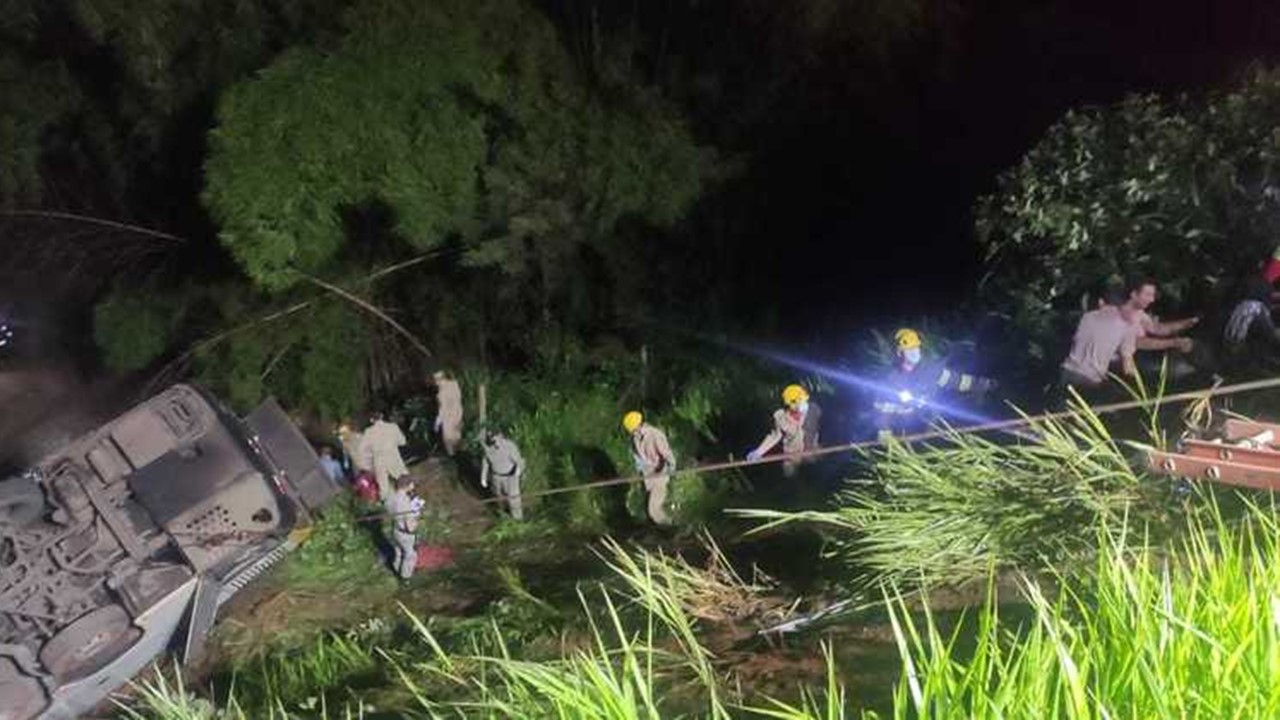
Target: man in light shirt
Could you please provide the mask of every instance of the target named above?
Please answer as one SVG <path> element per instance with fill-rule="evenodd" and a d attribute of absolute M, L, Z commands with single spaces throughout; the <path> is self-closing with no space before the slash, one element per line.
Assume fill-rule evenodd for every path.
<path fill-rule="evenodd" d="M 515 443 L 501 432 L 490 429 L 485 431 L 481 475 L 481 487 L 489 488 L 489 478 L 493 478 L 494 492 L 509 508 L 512 518 L 518 521 L 523 519 L 520 485 L 526 466 L 525 461 Z"/>
<path fill-rule="evenodd" d="M 359 455 L 364 466 L 371 468 L 378 485 L 380 495 L 385 503 L 393 491 L 392 480 L 408 473 L 400 451 L 407 441 L 400 427 L 396 423 L 387 421 L 383 413 L 378 411 L 371 414 L 372 423 L 363 433 Z"/>
<path fill-rule="evenodd" d="M 440 435 L 448 456 L 453 457 L 461 443 L 464 412 L 463 411 L 461 390 L 458 382 L 441 369 L 433 373 L 432 379 L 437 388 L 438 412 L 433 427 Z"/>
<path fill-rule="evenodd" d="M 413 495 L 414 482 L 412 477 L 406 474 L 393 479 L 394 490 L 387 500 L 386 509 L 391 518 L 393 529 L 393 546 L 394 550 L 393 567 L 398 576 L 403 580 L 411 578 L 416 568 L 416 533 L 423 504 L 422 500 Z"/>
<path fill-rule="evenodd" d="M 1167 366 L 1164 370 L 1170 379 L 1178 379 L 1194 374 L 1197 370 L 1193 352 L 1197 351 L 1195 341 L 1181 335 L 1199 322 L 1198 316 L 1172 321 L 1163 321 L 1147 312 L 1158 297 L 1156 283 L 1148 277 L 1129 282 L 1125 307 L 1136 332 L 1136 349 L 1143 353 L 1138 356 L 1138 365 L 1145 374 L 1158 375 L 1167 361 Z"/>
<path fill-rule="evenodd" d="M 1062 383 L 1080 390 L 1097 390 L 1106 384 L 1112 363 L 1118 361 L 1120 373 L 1133 378 L 1137 373 L 1134 356 L 1138 336 L 1123 293 L 1117 288 L 1109 288 L 1100 299 L 1097 309 L 1084 314 L 1077 327 L 1070 352 L 1062 364 Z"/>

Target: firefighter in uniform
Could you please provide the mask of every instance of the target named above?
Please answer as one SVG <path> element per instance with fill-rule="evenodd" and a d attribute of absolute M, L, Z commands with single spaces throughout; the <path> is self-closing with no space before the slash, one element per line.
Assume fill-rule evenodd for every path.
<path fill-rule="evenodd" d="M 774 412 L 772 429 L 755 449 L 747 454 L 747 460 L 755 460 L 763 456 L 780 443 L 785 454 L 794 454 L 817 448 L 820 442 L 819 433 L 821 409 L 815 402 L 811 402 L 808 391 L 802 386 L 794 384 L 786 387 L 782 392 L 783 407 Z M 800 463 L 798 459 L 783 460 L 783 474 L 787 477 L 794 476 Z"/>
<path fill-rule="evenodd" d="M 665 506 L 671 477 L 676 469 L 676 459 L 666 435 L 663 431 L 645 422 L 642 414 L 636 410 L 625 413 L 621 425 L 631 439 L 633 460 L 637 471 L 643 476 L 645 488 L 648 494 L 648 515 L 658 525 L 670 525 L 673 521 Z"/>
<path fill-rule="evenodd" d="M 921 335 L 910 327 L 895 331 L 896 361 L 894 369 L 887 375 L 880 395 L 874 402 L 878 437 L 884 438 L 895 433 L 906 433 L 923 430 L 936 415 L 930 408 L 930 401 L 939 393 L 946 391 L 981 396 L 995 388 L 996 381 L 953 370 L 944 362 L 923 360 Z"/>

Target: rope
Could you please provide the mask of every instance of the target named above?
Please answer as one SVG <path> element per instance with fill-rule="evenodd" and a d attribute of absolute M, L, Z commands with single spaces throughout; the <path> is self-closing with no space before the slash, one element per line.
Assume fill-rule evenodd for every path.
<path fill-rule="evenodd" d="M 1156 398 L 1141 399 L 1094 406 L 1089 408 L 1096 416 L 1167 404 L 1173 404 L 1280 387 L 1280 377 L 1223 386 L 1218 385 Z M 877 439 L 817 448 L 796 453 L 771 455 L 754 460 L 735 460 L 699 465 L 676 472 L 675 475 L 693 475 L 782 462 L 795 461 L 860 450 L 866 450 L 885 446 L 888 442 Z M 955 428 L 946 428 L 897 437 L 892 441 L 906 444 L 976 433 L 1009 430 L 1041 422 L 1067 418 L 1076 415 L 1078 411 L 1064 410 Z M 641 483 L 645 478 L 642 474 L 611 478 L 575 485 L 520 494 L 521 500 L 606 487 Z M 377 520 L 409 513 L 378 513 L 366 516 L 361 520 Z M 483 504 L 504 502 L 503 496 L 478 500 Z"/>
<path fill-rule="evenodd" d="M 1280 387 L 1280 376 L 1270 379 L 1246 382 L 1225 386 L 1216 384 L 1210 387 L 1156 398 L 1141 399 L 1087 407 L 1094 415 L 1104 415 L 1154 406 L 1192 401 L 1206 402 L 1211 398 Z M 679 475 L 698 474 L 812 458 L 859 450 L 866 450 L 885 446 L 888 442 L 876 439 L 819 448 L 796 453 L 772 455 L 754 460 L 735 460 L 699 465 L 673 474 Z M 1015 429 L 1039 422 L 1063 419 L 1077 415 L 1079 411 L 1065 410 L 955 428 L 945 428 L 894 438 L 894 442 L 908 444 L 969 434 Z M 522 500 L 605 487 L 635 484 L 645 481 L 643 475 L 617 477 L 570 486 L 520 494 Z M 357 522 L 373 522 L 413 513 L 376 512 L 358 517 Z M 234 531 L 231 535 L 250 537 L 270 534 L 259 531 Z M 482 505 L 504 502 L 503 496 L 477 500 Z M 204 534 L 179 532 L 172 535 L 199 536 Z M 460 525 L 482 522 L 477 518 Z"/>

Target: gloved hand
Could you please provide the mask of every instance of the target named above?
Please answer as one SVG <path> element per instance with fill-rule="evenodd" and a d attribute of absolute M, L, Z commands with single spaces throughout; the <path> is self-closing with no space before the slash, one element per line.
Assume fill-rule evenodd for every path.
<path fill-rule="evenodd" d="M 746 454 L 746 460 L 751 461 L 757 460 L 762 457 L 762 453 L 757 449 L 753 449 Z"/>
<path fill-rule="evenodd" d="M 482 475 L 481 482 L 482 488 L 489 488 L 489 483 L 487 475 Z"/>
<path fill-rule="evenodd" d="M 410 501 L 410 505 L 411 511 L 417 513 L 421 511 L 426 503 L 422 499 L 417 497 L 413 497 Z"/>

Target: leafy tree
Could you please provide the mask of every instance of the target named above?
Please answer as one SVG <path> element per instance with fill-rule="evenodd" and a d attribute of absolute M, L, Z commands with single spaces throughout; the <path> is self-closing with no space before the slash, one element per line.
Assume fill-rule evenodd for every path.
<path fill-rule="evenodd" d="M 185 0 L 6 0 L 0 4 L 0 91 L 10 100 L 0 110 L 0 205 L 78 210 L 117 217 L 189 222 L 198 209 L 195 172 L 214 99 L 223 87 L 265 65 L 286 44 L 325 43 L 337 28 L 348 0 Z"/>
<path fill-rule="evenodd" d="M 293 51 L 255 79 L 235 87 L 222 102 L 207 168 L 206 199 L 222 229 L 221 238 L 254 282 L 277 291 L 341 264 L 351 244 L 342 212 L 382 204 L 389 208 L 395 235 L 411 249 L 429 250 L 456 236 L 464 240 L 469 266 L 494 268 L 525 283 L 547 313 L 585 247 L 600 250 L 613 239 L 621 222 L 629 217 L 660 225 L 679 219 L 698 195 L 712 158 L 694 142 L 673 109 L 633 84 L 604 88 L 591 84 L 575 69 L 548 19 L 522 0 L 451 1 L 430 3 L 381 2 L 362 6 L 349 16 L 350 33 L 335 53 Z"/>
<path fill-rule="evenodd" d="M 42 199 L 43 189 L 40 174 L 41 150 L 49 127 L 64 120 L 80 99 L 64 64 L 59 60 L 40 57 L 36 47 L 39 31 L 39 20 L 35 5 L 28 0 L 8 0 L 0 6 L 0 94 L 11 101 L 0 103 L 0 207 L 36 204 Z"/>
<path fill-rule="evenodd" d="M 208 290 L 202 317 L 226 328 L 248 327 L 200 350 L 195 361 L 203 379 L 241 406 L 269 391 L 330 417 L 345 415 L 415 371 L 386 325 L 349 302 L 318 289 L 319 278 L 344 285 L 393 311 L 413 332 L 452 338 L 453 353 L 483 357 L 490 341 L 522 342 L 539 319 L 567 327 L 626 301 L 609 287 L 619 278 L 639 293 L 647 267 L 636 247 L 652 230 L 679 220 L 714 169 L 714 155 L 697 145 L 672 107 L 622 74 L 607 82 L 589 80 L 575 69 L 548 19 L 522 0 L 449 1 L 426 4 L 381 0 L 355 9 L 344 18 L 346 33 L 329 52 L 295 46 L 255 77 L 236 84 L 222 96 L 207 158 L 205 200 L 220 228 L 219 238 L 248 278 Z M 449 248 L 461 251 L 372 285 L 352 281 L 407 256 Z M 308 299 L 308 309 L 256 326 L 253 320 Z M 209 333 L 178 326 L 166 342 L 173 348 Z"/>
<path fill-rule="evenodd" d="M 60 63 L 47 62 L 32 66 L 20 62 L 10 53 L 0 51 L 0 94 L 8 98 L 22 98 L 22 103 L 5 103 L 0 106 L 0 173 L 0 206 L 18 206 L 39 204 L 44 194 L 40 173 L 41 146 L 46 128 L 64 118 L 76 102 L 75 91 Z"/>
<path fill-rule="evenodd" d="M 178 313 L 172 296 L 117 292 L 95 307 L 94 318 L 95 339 L 102 352 L 105 363 L 111 370 L 129 372 L 146 367 L 165 351 L 171 338 Z"/>
<path fill-rule="evenodd" d="M 1063 334 L 1062 311 L 1081 302 L 1082 296 L 1108 277 L 1152 274 L 1174 301 L 1207 298 L 1254 268 L 1280 237 L 1280 206 L 1276 178 L 1280 153 L 1280 71 L 1256 71 L 1237 89 L 1201 100 L 1132 96 L 1113 106 L 1073 110 L 1053 126 L 1019 164 L 1000 176 L 997 192 L 979 201 L 975 226 L 990 267 L 983 293 L 1013 311 L 1019 324 L 1030 331 L 1039 349 L 1047 338 Z"/>

